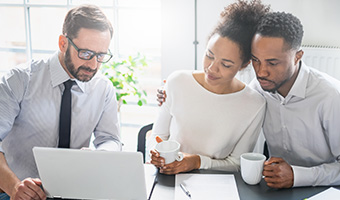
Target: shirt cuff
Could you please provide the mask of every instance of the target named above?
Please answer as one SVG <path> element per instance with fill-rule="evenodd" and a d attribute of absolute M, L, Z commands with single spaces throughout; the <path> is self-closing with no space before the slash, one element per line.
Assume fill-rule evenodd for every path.
<path fill-rule="evenodd" d="M 4 150 L 2 148 L 2 141 L 0 141 L 0 152 L 3 152 L 4 154 Z"/>
<path fill-rule="evenodd" d="M 199 155 L 201 163 L 200 164 L 200 168 L 198 169 L 210 169 L 211 167 L 211 158 L 206 156 Z"/>
<path fill-rule="evenodd" d="M 313 181 L 312 178 L 313 180 L 314 175 L 313 170 L 312 168 L 297 166 L 291 166 L 293 171 L 294 177 L 294 183 L 293 187 L 311 186 Z"/>
<path fill-rule="evenodd" d="M 96 149 L 97 150 L 114 151 L 121 151 L 122 149 L 122 145 L 117 143 L 118 142 L 112 141 L 107 141 L 103 143 L 99 145 L 98 146 Z"/>

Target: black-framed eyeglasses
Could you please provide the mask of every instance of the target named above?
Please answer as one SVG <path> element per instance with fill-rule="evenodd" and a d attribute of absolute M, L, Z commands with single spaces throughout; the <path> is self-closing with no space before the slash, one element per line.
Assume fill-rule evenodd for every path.
<path fill-rule="evenodd" d="M 105 63 L 109 61 L 113 56 L 110 51 L 108 48 L 108 50 L 109 54 L 105 53 L 96 53 L 90 50 L 86 49 L 79 49 L 67 35 L 66 37 L 73 47 L 77 50 L 79 58 L 85 60 L 91 60 L 95 55 L 97 59 L 97 62 L 101 63 Z"/>

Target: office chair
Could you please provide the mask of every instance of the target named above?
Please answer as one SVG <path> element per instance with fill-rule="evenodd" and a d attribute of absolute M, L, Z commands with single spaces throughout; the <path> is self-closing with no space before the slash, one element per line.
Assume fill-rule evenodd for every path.
<path fill-rule="evenodd" d="M 152 130 L 153 126 L 153 123 L 146 125 L 141 128 L 138 134 L 137 149 L 137 151 L 139 151 L 143 153 L 143 160 L 145 163 L 145 157 L 146 139 L 146 135 L 148 132 L 148 131 Z"/>
<path fill-rule="evenodd" d="M 269 152 L 267 142 L 265 141 L 264 145 L 264 149 L 263 154 L 267 157 L 265 158 L 269 159 Z"/>

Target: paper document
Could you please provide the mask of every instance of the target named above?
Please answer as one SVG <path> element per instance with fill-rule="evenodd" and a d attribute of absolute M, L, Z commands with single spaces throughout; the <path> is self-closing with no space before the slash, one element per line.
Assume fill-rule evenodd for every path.
<path fill-rule="evenodd" d="M 148 164 L 144 164 L 145 175 L 145 179 L 147 192 L 148 198 L 150 194 L 153 186 L 154 186 L 154 183 L 156 176 L 157 171 L 154 165 Z"/>
<path fill-rule="evenodd" d="M 231 200 L 240 200 L 235 180 L 234 175 L 228 174 L 176 174 L 175 193 L 175 200 L 186 200 L 190 199 L 195 200 L 220 199 Z M 188 192 L 190 192 L 191 198 L 189 197 L 180 185 L 183 184 Z"/>
<path fill-rule="evenodd" d="M 340 195 L 340 190 L 339 190 L 335 188 L 332 187 L 328 189 L 313 196 L 307 199 L 310 200 L 326 200 L 339 199 Z"/>

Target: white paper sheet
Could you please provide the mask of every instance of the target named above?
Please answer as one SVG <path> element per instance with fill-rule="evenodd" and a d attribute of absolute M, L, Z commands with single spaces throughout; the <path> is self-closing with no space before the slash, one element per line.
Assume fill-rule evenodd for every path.
<path fill-rule="evenodd" d="M 235 180 L 234 175 L 226 174 L 176 174 L 175 193 L 175 200 L 189 200 L 187 199 L 196 200 L 218 199 L 233 200 L 240 200 Z M 187 190 L 190 191 L 191 197 L 190 199 L 181 188 L 180 185 L 181 183 L 184 184 Z"/>
<path fill-rule="evenodd" d="M 151 191 L 153 186 L 157 171 L 156 172 L 156 167 L 154 165 L 148 164 L 144 164 L 145 175 L 146 179 L 145 178 L 146 183 L 147 195 L 149 197 Z"/>
<path fill-rule="evenodd" d="M 310 200 L 332 200 L 339 199 L 340 197 L 340 190 L 336 189 L 332 187 L 328 189 L 313 196 L 307 199 Z"/>

